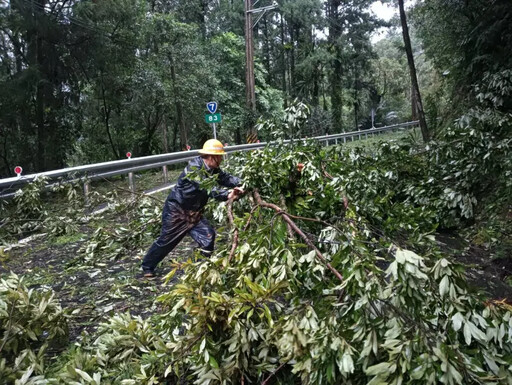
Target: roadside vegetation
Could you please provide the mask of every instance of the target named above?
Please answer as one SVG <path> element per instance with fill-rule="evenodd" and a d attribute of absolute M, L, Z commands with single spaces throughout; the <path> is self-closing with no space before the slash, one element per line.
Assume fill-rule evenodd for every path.
<path fill-rule="evenodd" d="M 44 211 L 37 183 L 30 186 L 12 202 L 13 217 L 28 220 L 21 231 L 46 231 L 49 237 L 25 251 L 13 249 L 2 254 L 4 269 L 0 304 L 3 331 L 1 375 L 11 383 L 102 384 L 198 383 L 203 384 L 252 382 L 269 383 L 414 383 L 510 383 L 512 358 L 512 323 L 506 275 L 486 270 L 484 264 L 501 259 L 503 268 L 509 263 L 511 172 L 509 120 L 491 107 L 484 116 L 473 109 L 428 146 L 412 137 L 365 148 L 322 147 L 315 143 L 270 146 L 262 150 L 229 157 L 229 171 L 242 176 L 249 194 L 234 205 L 210 205 L 208 216 L 217 222 L 220 236 L 214 257 L 203 261 L 186 242 L 165 261 L 160 281 L 141 280 L 138 265 L 143 254 L 159 231 L 161 202 L 149 196 L 123 201 L 111 196 L 107 210 L 97 216 L 86 217 L 76 198 L 77 188 L 66 186 L 67 210 L 56 217 Z M 16 235 L 14 222 L 4 221 L 2 236 Z M 473 273 L 466 273 L 462 262 L 474 261 Z M 39 254 L 39 259 L 28 273 L 25 264 Z M 7 273 L 8 269 L 25 273 L 25 278 Z M 306 165 L 301 174 L 296 171 L 297 162 Z"/>

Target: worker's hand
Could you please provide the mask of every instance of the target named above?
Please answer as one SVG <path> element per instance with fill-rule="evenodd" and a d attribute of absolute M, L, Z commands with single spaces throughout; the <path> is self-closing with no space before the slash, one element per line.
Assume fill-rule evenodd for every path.
<path fill-rule="evenodd" d="M 304 167 L 304 164 L 302 163 L 298 163 L 297 166 L 297 170 L 300 174 L 301 173 Z"/>
<path fill-rule="evenodd" d="M 235 189 L 229 190 L 228 196 L 228 200 L 238 200 L 241 196 L 243 193 L 243 189 L 241 189 L 237 187 L 233 188 Z"/>

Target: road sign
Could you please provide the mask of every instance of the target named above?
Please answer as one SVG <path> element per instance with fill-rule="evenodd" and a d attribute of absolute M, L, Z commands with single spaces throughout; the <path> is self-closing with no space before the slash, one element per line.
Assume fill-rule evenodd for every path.
<path fill-rule="evenodd" d="M 207 109 L 210 113 L 211 114 L 215 114 L 215 113 L 217 109 L 217 102 L 208 102 L 207 105 Z"/>
<path fill-rule="evenodd" d="M 14 172 L 18 175 L 16 176 L 20 177 L 23 170 L 21 166 L 16 166 L 14 169 Z"/>
<path fill-rule="evenodd" d="M 131 159 L 132 153 L 131 152 L 127 152 L 126 155 L 127 158 L 130 159 Z"/>
<path fill-rule="evenodd" d="M 205 122 L 210 124 L 221 123 L 222 120 L 221 115 L 220 113 L 216 113 L 214 114 L 206 114 L 205 117 Z"/>

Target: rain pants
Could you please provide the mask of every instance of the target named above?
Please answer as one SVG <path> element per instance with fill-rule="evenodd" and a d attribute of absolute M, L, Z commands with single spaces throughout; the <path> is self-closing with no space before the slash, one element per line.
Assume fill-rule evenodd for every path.
<path fill-rule="evenodd" d="M 219 169 L 208 169 L 200 156 L 192 159 L 180 175 L 176 184 L 171 191 L 165 202 L 162 215 L 162 228 L 160 236 L 152 245 L 143 259 L 142 267 L 145 272 L 152 272 L 156 267 L 176 246 L 188 233 L 198 244 L 201 252 L 205 257 L 213 253 L 215 238 L 215 231 L 202 213 L 209 197 L 222 201 L 228 200 L 228 189 L 213 189 L 210 194 L 205 190 L 201 189 L 198 182 L 187 179 L 187 175 L 195 169 L 205 170 L 207 174 L 218 174 L 218 183 L 224 187 L 235 187 L 241 184 L 240 179 L 226 173 Z"/>

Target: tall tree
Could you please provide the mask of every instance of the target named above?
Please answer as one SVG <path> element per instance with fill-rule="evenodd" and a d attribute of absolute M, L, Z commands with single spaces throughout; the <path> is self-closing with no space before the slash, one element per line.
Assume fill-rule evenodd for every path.
<path fill-rule="evenodd" d="M 336 132 L 343 130 L 343 84 L 349 82 L 347 89 L 352 89 L 352 104 L 354 117 L 358 116 L 360 101 L 359 89 L 363 83 L 359 81 L 369 68 L 369 63 L 372 58 L 370 40 L 370 33 L 381 25 L 380 21 L 370 14 L 369 9 L 371 1 L 367 0 L 358 1 L 352 0 L 328 0 L 327 5 L 327 20 L 329 28 L 329 46 L 331 54 L 331 66 L 330 77 L 331 97 L 332 129 Z"/>
<path fill-rule="evenodd" d="M 404 0 L 398 0 L 399 10 L 402 29 L 404 44 L 408 62 L 410 72 L 412 89 L 412 99 L 415 104 L 415 110 L 417 113 L 419 119 L 422 136 L 425 143 L 430 140 L 430 136 L 427 125 L 423 108 L 423 105 L 419 88 L 416 71 L 412 49 L 407 22 L 404 6 Z"/>

